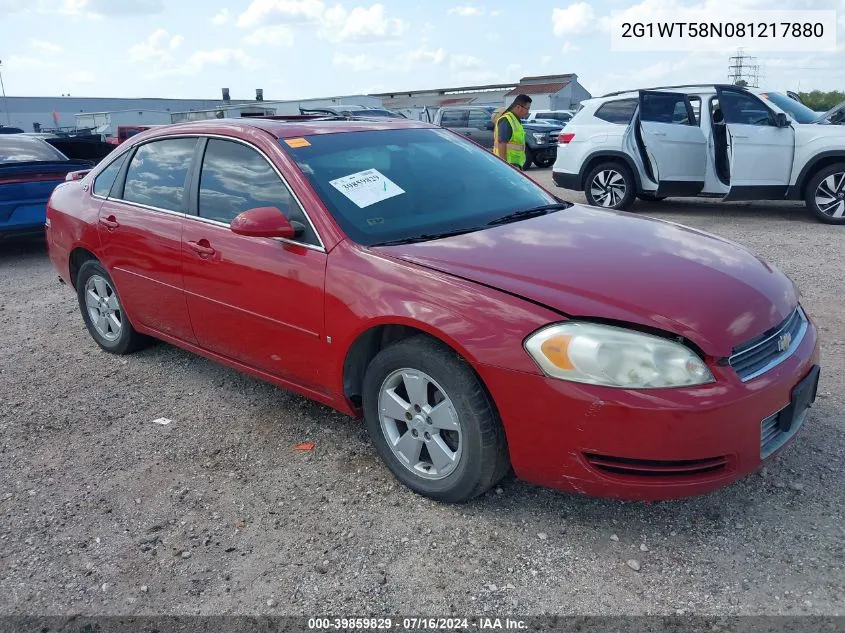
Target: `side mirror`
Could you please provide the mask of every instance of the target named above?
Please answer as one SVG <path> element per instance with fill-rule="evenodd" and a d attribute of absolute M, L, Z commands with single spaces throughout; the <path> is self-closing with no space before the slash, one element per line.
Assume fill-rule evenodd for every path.
<path fill-rule="evenodd" d="M 780 128 L 788 127 L 790 124 L 786 114 L 781 112 L 782 113 L 776 113 L 776 126 Z"/>
<path fill-rule="evenodd" d="M 230 228 L 235 234 L 251 237 L 278 238 L 292 239 L 296 237 L 299 232 L 277 207 L 261 207 L 248 210 L 235 217 L 230 224 Z"/>

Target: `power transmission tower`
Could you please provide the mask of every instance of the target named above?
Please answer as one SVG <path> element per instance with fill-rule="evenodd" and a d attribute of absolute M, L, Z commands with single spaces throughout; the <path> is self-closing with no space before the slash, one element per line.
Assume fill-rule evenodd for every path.
<path fill-rule="evenodd" d="M 741 47 L 734 56 L 729 58 L 728 77 L 730 82 L 736 85 L 743 85 L 753 87 L 759 87 L 760 71 L 760 66 L 757 62 L 757 57 L 747 57 Z"/>

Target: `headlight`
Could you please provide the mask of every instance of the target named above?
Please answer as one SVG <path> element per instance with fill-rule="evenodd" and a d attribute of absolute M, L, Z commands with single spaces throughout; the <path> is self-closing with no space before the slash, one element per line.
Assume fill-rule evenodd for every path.
<path fill-rule="evenodd" d="M 632 389 L 680 387 L 714 382 L 713 375 L 701 359 L 684 345 L 659 337 L 617 327 L 579 322 L 567 322 L 544 328 L 528 338 L 525 343 L 526 349 L 548 376 L 575 382 Z"/>
<path fill-rule="evenodd" d="M 547 142 L 547 138 L 545 133 L 532 133 L 532 135 L 534 139 L 537 144 L 544 144 Z"/>

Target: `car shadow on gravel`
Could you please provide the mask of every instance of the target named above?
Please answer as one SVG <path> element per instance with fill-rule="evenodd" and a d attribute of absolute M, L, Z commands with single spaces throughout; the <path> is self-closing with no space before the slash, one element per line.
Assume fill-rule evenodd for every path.
<path fill-rule="evenodd" d="M 8 261 L 13 261 L 18 262 L 22 260 L 38 259 L 47 257 L 47 250 L 45 240 L 43 235 L 34 235 L 36 236 L 18 237 L 4 237 L 0 236 L 0 264 L 4 264 Z"/>

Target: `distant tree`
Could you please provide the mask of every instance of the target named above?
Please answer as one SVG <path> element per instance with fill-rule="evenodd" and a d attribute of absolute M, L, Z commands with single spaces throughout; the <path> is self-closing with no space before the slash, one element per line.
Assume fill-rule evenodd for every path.
<path fill-rule="evenodd" d="M 837 91 L 825 92 L 817 90 L 809 92 L 799 92 L 802 103 L 811 109 L 817 111 L 827 111 L 845 100 L 845 92 Z"/>
<path fill-rule="evenodd" d="M 740 79 L 735 82 L 735 85 L 742 87 L 748 87 L 748 82 L 742 79 Z"/>

